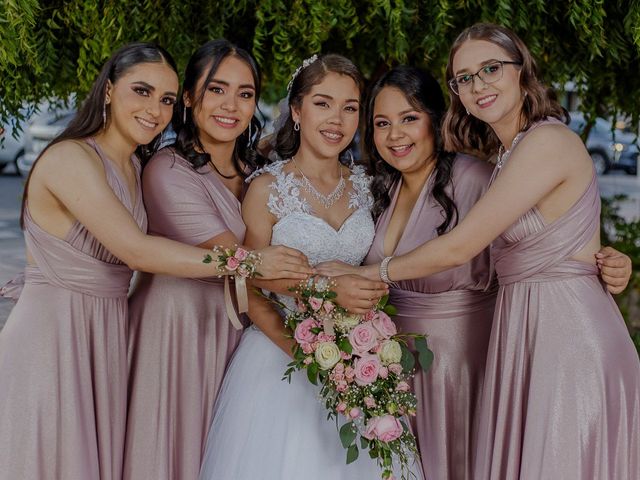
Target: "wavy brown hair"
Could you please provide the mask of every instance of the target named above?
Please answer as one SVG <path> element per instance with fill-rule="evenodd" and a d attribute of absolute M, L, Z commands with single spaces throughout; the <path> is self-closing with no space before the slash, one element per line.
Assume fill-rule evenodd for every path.
<path fill-rule="evenodd" d="M 567 123 L 569 119 L 567 112 L 557 101 L 555 93 L 540 82 L 536 63 L 523 41 L 512 31 L 499 25 L 487 23 L 477 23 L 463 31 L 455 40 L 450 51 L 446 72 L 447 79 L 453 78 L 453 60 L 460 47 L 469 40 L 482 40 L 490 42 L 502 48 L 506 53 L 509 60 L 520 63 L 520 85 L 524 98 L 521 109 L 519 130 L 527 129 L 532 124 L 551 116 Z M 443 122 L 443 137 L 446 150 L 451 151 L 475 153 L 487 157 L 497 152 L 501 141 L 490 126 L 472 115 L 467 114 L 459 96 L 450 91 L 451 102 Z"/>
<path fill-rule="evenodd" d="M 445 109 L 445 100 L 439 84 L 431 74 L 419 68 L 402 65 L 390 70 L 374 83 L 368 96 L 365 115 L 366 124 L 365 135 L 365 147 L 369 163 L 370 172 L 373 176 L 371 191 L 374 197 L 373 216 L 377 219 L 391 204 L 391 193 L 401 177 L 401 173 L 385 161 L 377 150 L 374 139 L 374 112 L 376 98 L 384 88 L 391 87 L 401 91 L 410 105 L 418 111 L 426 113 L 433 135 L 433 148 L 436 161 L 433 186 L 431 194 L 442 209 L 443 221 L 436 229 L 439 236 L 457 225 L 458 211 L 453 197 L 455 193 L 449 194 L 447 188 L 453 189 L 452 178 L 455 154 L 444 151 L 441 132 L 441 122 Z"/>
<path fill-rule="evenodd" d="M 291 115 L 291 107 L 300 108 L 304 97 L 309 93 L 314 86 L 321 83 L 327 75 L 331 72 L 350 77 L 356 84 L 361 94 L 364 88 L 364 80 L 360 72 L 353 62 L 345 57 L 337 54 L 324 54 L 319 56 L 317 60 L 300 70 L 291 83 L 288 99 L 289 109 L 285 122 L 279 130 L 275 133 L 276 137 L 275 151 L 283 159 L 289 158 L 296 154 L 300 145 L 300 133 L 294 129 L 294 122 Z M 341 161 L 346 162 L 345 155 L 351 147 L 350 144 L 340 155 Z"/>

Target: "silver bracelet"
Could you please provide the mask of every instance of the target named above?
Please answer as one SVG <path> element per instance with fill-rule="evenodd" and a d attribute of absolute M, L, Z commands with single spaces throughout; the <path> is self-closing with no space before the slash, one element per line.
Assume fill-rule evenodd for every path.
<path fill-rule="evenodd" d="M 379 268 L 379 274 L 380 278 L 383 282 L 389 284 L 393 282 L 389 279 L 388 272 L 388 265 L 392 258 L 395 258 L 392 256 L 386 256 L 382 261 Z"/>

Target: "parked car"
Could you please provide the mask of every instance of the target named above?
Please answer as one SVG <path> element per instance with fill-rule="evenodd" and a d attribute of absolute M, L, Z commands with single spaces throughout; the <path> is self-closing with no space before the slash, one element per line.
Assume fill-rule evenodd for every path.
<path fill-rule="evenodd" d="M 614 129 L 611 122 L 602 118 L 597 118 L 590 132 L 586 142 L 586 147 L 592 158 L 597 174 L 605 174 L 610 170 L 619 169 L 636 176 L 639 152 L 637 136 L 633 133 L 618 129 Z M 583 114 L 579 112 L 570 112 L 571 121 L 569 125 L 572 130 L 580 135 L 586 123 Z"/>
<path fill-rule="evenodd" d="M 25 135 L 24 154 L 17 160 L 17 167 L 21 175 L 27 176 L 37 158 L 44 149 L 58 134 L 62 132 L 71 121 L 75 115 L 76 111 L 72 109 L 62 108 L 50 109 L 46 108 L 35 114 L 25 131 Z"/>
<path fill-rule="evenodd" d="M 24 155 L 24 143 L 25 141 L 24 126 L 22 131 L 16 128 L 15 119 L 11 119 L 6 124 L 0 127 L 0 172 L 8 168 L 6 167 L 13 165 L 16 173 L 20 173 L 17 165 L 18 163 Z"/>

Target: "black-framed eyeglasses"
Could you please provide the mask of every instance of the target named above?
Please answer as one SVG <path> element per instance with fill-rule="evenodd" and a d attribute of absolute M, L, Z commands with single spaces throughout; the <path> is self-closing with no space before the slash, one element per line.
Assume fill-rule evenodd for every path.
<path fill-rule="evenodd" d="M 494 61 L 485 65 L 479 70 L 473 74 L 468 73 L 459 75 L 449 80 L 448 83 L 453 92 L 457 95 L 462 91 L 468 90 L 473 84 L 474 78 L 476 76 L 486 84 L 490 84 L 498 81 L 503 77 L 504 64 L 521 66 L 523 62 L 505 61 Z"/>

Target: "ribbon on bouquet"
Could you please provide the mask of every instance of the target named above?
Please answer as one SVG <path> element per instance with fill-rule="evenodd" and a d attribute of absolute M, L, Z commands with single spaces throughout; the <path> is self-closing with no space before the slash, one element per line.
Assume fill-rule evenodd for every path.
<path fill-rule="evenodd" d="M 237 314 L 236 313 L 230 291 L 229 282 L 229 276 L 226 274 L 224 282 L 224 293 L 226 313 L 231 323 L 236 330 L 241 330 L 244 328 Z M 239 313 L 244 313 L 248 311 L 248 297 L 247 292 L 246 279 L 240 275 L 235 275 L 235 287 Z"/>

